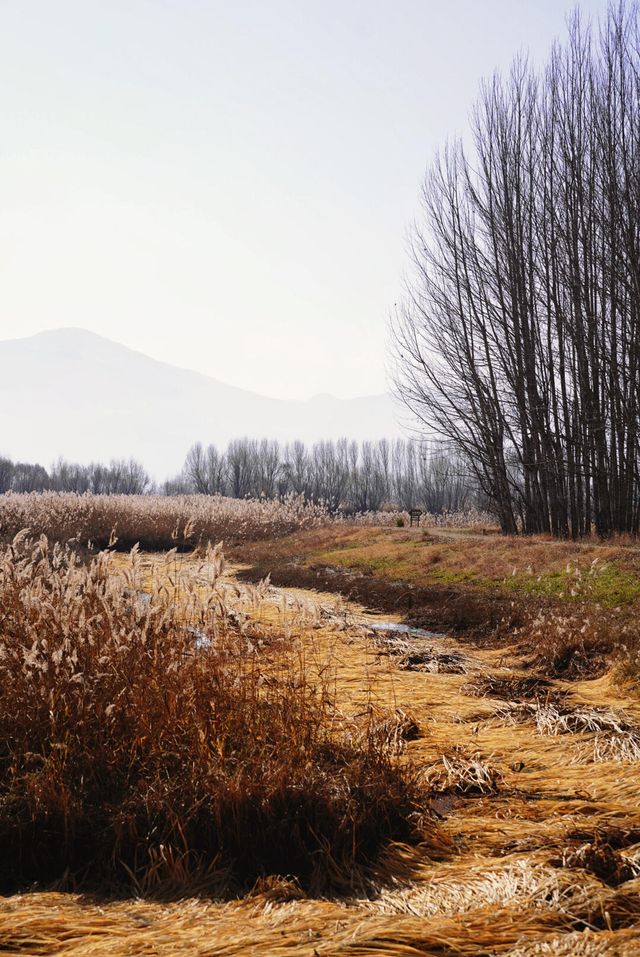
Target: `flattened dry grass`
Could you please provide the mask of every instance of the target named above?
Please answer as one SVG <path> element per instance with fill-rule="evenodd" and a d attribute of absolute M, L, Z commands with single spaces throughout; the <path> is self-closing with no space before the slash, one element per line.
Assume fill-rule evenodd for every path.
<path fill-rule="evenodd" d="M 597 734 L 591 742 L 580 750 L 579 757 L 586 763 L 623 762 L 640 762 L 640 731 L 624 731 L 619 733 Z"/>
<path fill-rule="evenodd" d="M 303 661 L 286 642 L 265 631 L 265 641 L 249 640 L 230 615 L 218 582 L 223 559 L 216 549 L 202 563 L 211 575 L 206 595 L 159 583 L 142 593 L 137 552 L 120 572 L 106 553 L 82 565 L 71 550 L 21 535 L 0 554 L 0 883 L 5 892 L 33 882 L 99 887 L 127 886 L 139 893 L 209 886 L 216 890 L 251 886 L 262 874 L 290 875 L 311 890 L 349 889 L 363 880 L 363 871 L 391 839 L 409 841 L 420 835 L 422 795 L 409 765 L 400 763 L 371 722 L 346 729 L 339 723 L 329 681 L 307 680 Z"/>
<path fill-rule="evenodd" d="M 102 904 L 59 894 L 28 895 L 13 900 L 5 919 L 0 918 L 0 943 L 10 953 L 26 953 L 39 957 L 124 957 L 172 954 L 181 957 L 313 957 L 346 957 L 424 957 L 428 955 L 475 957 L 497 954 L 519 957 L 542 955 L 570 957 L 636 957 L 640 931 L 629 924 L 630 900 L 625 903 L 622 894 L 609 891 L 603 895 L 599 910 L 587 904 L 582 914 L 594 916 L 598 925 L 574 930 L 581 918 L 562 911 L 556 901 L 571 900 L 564 882 L 533 867 L 534 888 L 527 887 L 528 871 L 518 874 L 512 865 L 512 874 L 502 880 L 497 872 L 473 875 L 470 882 L 476 892 L 476 908 L 463 880 L 457 884 L 454 876 L 432 888 L 437 912 L 427 918 L 402 909 L 394 900 L 363 908 L 318 901 L 275 903 L 263 895 L 221 906 L 193 900 L 181 903 L 179 907 L 137 902 Z M 505 904 L 491 902 L 492 893 L 507 889 Z M 620 929 L 608 930 L 604 914 L 609 906 L 612 922 Z M 547 908 L 541 895 L 536 898 L 533 889 L 553 895 Z M 519 887 L 520 892 L 508 897 L 508 892 Z"/>
<path fill-rule="evenodd" d="M 605 732 L 617 737 L 626 734 L 638 734 L 640 730 L 630 722 L 627 716 L 606 706 L 564 705 L 538 702 L 533 704 L 529 703 L 510 704 L 494 712 L 495 717 L 509 724 L 514 724 L 534 720 L 538 733 L 546 735 L 557 735 Z"/>

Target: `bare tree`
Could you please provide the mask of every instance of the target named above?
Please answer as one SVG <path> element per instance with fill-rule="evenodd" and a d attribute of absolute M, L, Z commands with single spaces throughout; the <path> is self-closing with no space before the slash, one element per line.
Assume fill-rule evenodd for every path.
<path fill-rule="evenodd" d="M 0 457 L 0 494 L 3 494 L 11 489 L 14 471 L 14 466 L 12 461 L 8 458 L 4 457 Z"/>
<path fill-rule="evenodd" d="M 551 532 L 558 536 L 640 530 L 638 405 L 640 349 L 638 318 L 640 283 L 640 36 L 637 3 L 612 5 L 597 36 L 575 13 L 566 43 L 555 47 L 545 70 L 536 72 L 525 59 L 517 60 L 506 80 L 497 76 L 482 87 L 472 121 L 472 149 L 468 156 L 460 143 L 452 143 L 433 164 L 422 189 L 422 216 L 414 230 L 411 250 L 413 274 L 394 323 L 398 393 L 429 432 L 442 438 L 467 464 L 482 492 L 491 503 L 505 532 Z"/>

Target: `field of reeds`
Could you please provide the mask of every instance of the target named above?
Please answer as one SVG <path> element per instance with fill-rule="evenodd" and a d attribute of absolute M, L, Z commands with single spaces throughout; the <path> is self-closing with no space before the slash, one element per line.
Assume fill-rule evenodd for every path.
<path fill-rule="evenodd" d="M 194 495 L 184 496 L 108 495 L 79 494 L 67 492 L 35 492 L 31 493 L 9 493 L 0 496 L 0 538 L 6 542 L 26 528 L 35 536 L 46 535 L 49 540 L 99 550 L 113 543 L 119 549 L 128 550 L 136 544 L 147 550 L 167 550 L 173 547 L 192 549 L 199 544 L 224 540 L 232 542 L 277 538 L 297 530 L 313 527 L 327 518 L 323 508 L 306 504 L 300 496 L 290 496 L 283 501 L 264 499 L 241 500 L 219 496 Z"/>
<path fill-rule="evenodd" d="M 250 888 L 258 878 L 274 874 L 292 877 L 314 891 L 350 886 L 390 839 L 411 840 L 419 835 L 419 788 L 368 723 L 341 727 L 328 675 L 312 675 L 285 635 L 265 627 L 253 637 L 243 628 L 226 592 L 217 586 L 223 562 L 220 550 L 208 550 L 200 564 L 201 585 L 182 588 L 172 554 L 162 562 L 163 575 L 144 582 L 137 549 L 123 566 L 106 552 L 82 564 L 70 548 L 20 534 L 0 555 L 0 885 L 4 891 L 57 882 L 96 889 L 148 890 L 159 884 L 210 883 L 218 889 Z"/>

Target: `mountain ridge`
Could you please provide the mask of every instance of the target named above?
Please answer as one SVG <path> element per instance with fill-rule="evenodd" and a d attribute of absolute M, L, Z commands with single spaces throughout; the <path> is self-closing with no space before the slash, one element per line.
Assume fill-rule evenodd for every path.
<path fill-rule="evenodd" d="M 59 456 L 80 462 L 135 456 L 159 479 L 179 471 L 189 446 L 198 441 L 224 447 L 230 439 L 242 437 L 278 439 L 283 442 L 299 439 L 308 443 L 345 436 L 359 440 L 401 435 L 389 394 L 342 399 L 324 394 L 298 400 L 272 398 L 154 358 L 85 329 L 65 326 L 26 337 L 0 340 L 0 451 L 14 458 L 48 464 Z"/>

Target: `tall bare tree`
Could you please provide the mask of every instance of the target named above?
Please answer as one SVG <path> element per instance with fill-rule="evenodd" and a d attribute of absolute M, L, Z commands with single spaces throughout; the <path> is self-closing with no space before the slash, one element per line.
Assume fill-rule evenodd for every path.
<path fill-rule="evenodd" d="M 473 115 L 470 150 L 453 142 L 436 158 L 422 186 L 420 219 L 412 232 L 412 274 L 394 323 L 398 393 L 419 420 L 464 458 L 499 519 L 504 532 L 546 532 L 577 537 L 595 529 L 600 535 L 640 529 L 640 447 L 637 416 L 640 387 L 640 21 L 637 3 L 613 4 L 597 33 L 573 14 L 565 44 L 556 44 L 545 69 L 537 72 L 526 59 L 517 59 L 506 79 L 496 76 L 483 86 Z"/>

